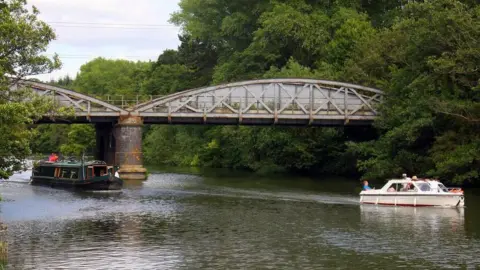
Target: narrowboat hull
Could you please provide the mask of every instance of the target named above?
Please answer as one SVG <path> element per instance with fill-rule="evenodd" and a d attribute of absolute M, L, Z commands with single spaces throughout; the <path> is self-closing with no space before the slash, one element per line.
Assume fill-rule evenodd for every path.
<path fill-rule="evenodd" d="M 85 190 L 101 191 L 112 190 L 121 190 L 123 186 L 123 181 L 117 177 L 111 176 L 112 177 L 105 176 L 101 177 L 97 177 L 87 180 L 78 180 L 74 181 L 55 178 L 49 177 L 32 176 L 31 179 L 30 184 L 35 185 L 46 186 L 54 188 L 68 189 Z"/>

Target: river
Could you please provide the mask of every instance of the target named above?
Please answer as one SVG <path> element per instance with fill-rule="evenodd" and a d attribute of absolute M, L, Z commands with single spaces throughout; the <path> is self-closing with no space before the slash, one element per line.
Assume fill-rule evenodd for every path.
<path fill-rule="evenodd" d="M 8 257 L 8 269 L 389 269 L 394 268 L 419 269 L 474 269 L 480 265 L 480 213 L 480 195 L 470 189 L 466 195 L 466 209 L 415 208 L 364 206 L 358 203 L 359 182 L 340 179 L 313 179 L 285 176 L 272 178 L 226 172 L 198 174 L 159 171 L 150 175 L 148 180 L 143 182 L 128 182 L 121 193 L 79 193 L 28 185 L 29 172 L 15 175 L 8 181 L 0 182 L 0 194 L 4 200 L 0 205 L 0 221 L 7 225 Z"/>

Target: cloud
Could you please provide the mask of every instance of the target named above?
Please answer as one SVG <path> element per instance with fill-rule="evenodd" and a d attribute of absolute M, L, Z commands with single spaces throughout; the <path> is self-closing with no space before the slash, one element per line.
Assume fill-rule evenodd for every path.
<path fill-rule="evenodd" d="M 36 6 L 40 11 L 39 18 L 51 24 L 57 35 L 57 39 L 51 43 L 47 52 L 48 54 L 59 53 L 63 64 L 62 69 L 49 74 L 34 76 L 42 80 L 55 79 L 65 75 L 75 76 L 81 65 L 99 56 L 107 58 L 118 58 L 130 60 L 155 60 L 166 49 L 175 49 L 179 44 L 178 35 L 180 30 L 176 27 L 172 27 L 168 21 L 171 13 L 179 9 L 178 4 L 179 0 L 52 0 L 29 0 L 27 4 Z"/>

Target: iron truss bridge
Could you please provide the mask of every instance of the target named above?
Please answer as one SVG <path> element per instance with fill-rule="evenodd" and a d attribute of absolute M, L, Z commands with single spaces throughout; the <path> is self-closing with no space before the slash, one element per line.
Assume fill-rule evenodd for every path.
<path fill-rule="evenodd" d="M 378 115 L 377 107 L 382 101 L 384 94 L 381 90 L 353 84 L 331 81 L 303 79 L 267 79 L 238 82 L 209 87 L 188 90 L 161 97 L 145 96 L 138 96 L 131 98 L 109 96 L 96 98 L 73 91 L 41 83 L 21 80 L 20 84 L 31 88 L 39 95 L 50 96 L 61 106 L 73 107 L 77 122 L 87 121 L 92 122 L 107 121 L 125 115 L 138 116 L 143 118 L 144 123 L 151 124 L 202 124 L 225 125 L 233 124 L 254 125 L 347 125 L 369 125 Z"/>

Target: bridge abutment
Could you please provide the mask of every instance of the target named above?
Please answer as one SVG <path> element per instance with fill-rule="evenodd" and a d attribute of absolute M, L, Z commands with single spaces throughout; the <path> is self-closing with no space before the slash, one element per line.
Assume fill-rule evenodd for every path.
<path fill-rule="evenodd" d="M 115 163 L 120 166 L 119 174 L 121 179 L 128 180 L 142 180 L 146 179 L 146 170 L 143 166 L 142 139 L 142 134 L 143 120 L 141 117 L 128 115 L 129 116 L 120 116 L 118 123 L 115 127 L 115 138 L 116 142 Z"/>

